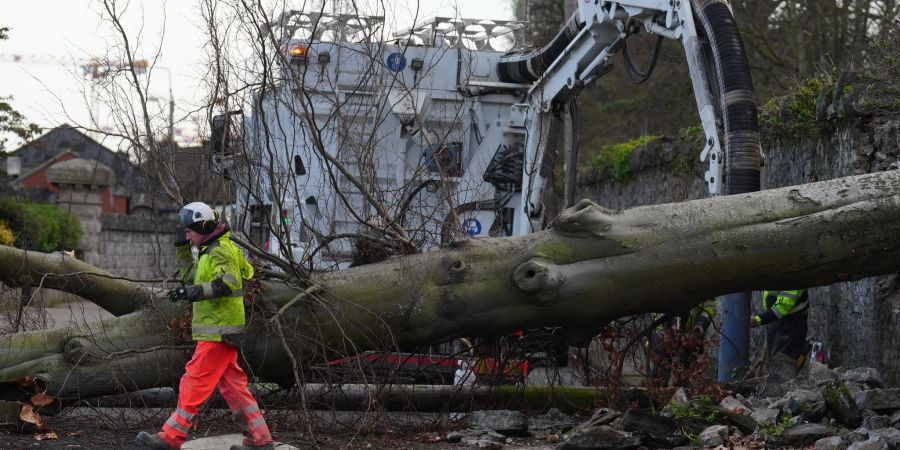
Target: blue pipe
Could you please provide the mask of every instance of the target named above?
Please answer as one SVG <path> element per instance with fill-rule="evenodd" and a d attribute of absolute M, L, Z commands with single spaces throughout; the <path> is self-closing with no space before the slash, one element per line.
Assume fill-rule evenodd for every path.
<path fill-rule="evenodd" d="M 717 299 L 717 311 L 719 311 L 722 322 L 719 345 L 718 362 L 718 382 L 731 381 L 734 369 L 743 365 L 749 361 L 749 352 L 750 342 L 749 325 L 751 292 L 744 292 L 722 296 Z"/>

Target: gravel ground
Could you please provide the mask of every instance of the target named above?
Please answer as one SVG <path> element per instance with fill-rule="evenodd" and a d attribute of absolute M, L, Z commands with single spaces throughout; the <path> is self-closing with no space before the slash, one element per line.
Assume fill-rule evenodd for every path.
<path fill-rule="evenodd" d="M 449 431 L 460 429 L 462 425 L 451 423 L 446 415 L 427 413 L 376 413 L 314 411 L 314 442 L 294 412 L 273 411 L 265 415 L 277 441 L 301 449 L 423 449 L 436 450 L 467 447 L 461 444 L 452 444 L 442 441 Z M 0 448 L 11 449 L 52 448 L 57 449 L 139 449 L 133 442 L 139 431 L 156 431 L 171 411 L 153 408 L 130 409 L 126 408 L 66 408 L 60 415 L 44 418 L 44 433 L 54 432 L 56 439 L 41 438 L 42 434 L 20 434 L 6 430 L 0 431 Z M 239 433 L 238 429 L 232 424 L 227 411 L 204 411 L 189 439 L 194 440 L 206 437 Z M 551 436 L 548 441 L 546 437 L 514 438 L 505 444 L 503 449 L 549 449 L 554 447 L 555 438 Z M 186 445 L 186 449 L 194 446 Z"/>

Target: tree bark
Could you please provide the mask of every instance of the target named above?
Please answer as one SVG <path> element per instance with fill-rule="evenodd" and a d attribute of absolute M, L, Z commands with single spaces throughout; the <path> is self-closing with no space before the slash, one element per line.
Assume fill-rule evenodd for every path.
<path fill-rule="evenodd" d="M 897 271 L 900 260 L 900 171 L 891 171 L 755 193 L 612 211 L 585 200 L 565 211 L 547 230 L 526 236 L 465 241 L 437 251 L 391 259 L 380 263 L 288 281 L 263 280 L 258 288 L 248 289 L 248 333 L 241 351 L 247 365 L 262 379 L 289 385 L 299 380 L 292 367 L 342 354 L 351 355 L 361 351 L 437 343 L 464 336 L 498 336 L 524 328 L 559 326 L 573 340 L 584 339 L 614 318 L 640 313 L 681 311 L 711 296 L 738 291 L 808 287 Z M 183 358 L 190 323 L 184 317 L 186 305 L 174 305 L 153 295 L 159 288 L 139 286 L 63 257 L 0 247 L 0 277 L 5 281 L 47 286 L 76 293 L 121 316 L 83 329 L 38 331 L 5 336 L 0 355 L 0 388 L 32 374 L 51 395 L 66 397 L 82 394 L 88 381 L 103 386 L 89 391 L 94 396 L 173 383 L 183 366 L 160 357 Z"/>

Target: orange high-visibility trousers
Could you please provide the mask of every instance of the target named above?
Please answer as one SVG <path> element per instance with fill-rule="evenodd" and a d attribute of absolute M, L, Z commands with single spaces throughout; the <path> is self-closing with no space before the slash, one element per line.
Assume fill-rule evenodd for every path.
<path fill-rule="evenodd" d="M 259 446 L 272 441 L 267 425 L 257 404 L 247 387 L 248 379 L 237 363 L 237 347 L 219 342 L 198 341 L 193 356 L 186 366 L 186 371 L 180 381 L 180 388 L 177 408 L 163 426 L 162 431 L 159 435 L 167 444 L 177 449 L 184 443 L 194 418 L 203 402 L 207 400 L 212 393 L 214 388 L 218 388 L 245 434 L 244 445 Z"/>

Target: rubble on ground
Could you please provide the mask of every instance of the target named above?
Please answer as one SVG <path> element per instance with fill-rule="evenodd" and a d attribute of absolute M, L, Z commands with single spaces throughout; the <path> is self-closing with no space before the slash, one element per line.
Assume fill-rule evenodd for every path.
<path fill-rule="evenodd" d="M 753 396 L 745 397 L 737 393 L 714 403 L 710 397 L 689 398 L 682 389 L 677 390 L 668 404 L 659 411 L 635 407 L 618 410 L 598 408 L 586 419 L 566 414 L 554 409 L 542 416 L 528 417 L 518 411 L 476 411 L 469 416 L 469 430 L 449 434 L 444 441 L 479 448 L 517 448 L 523 437 L 546 444 L 540 448 L 554 448 L 562 450 L 605 449 L 671 448 L 682 450 L 706 448 L 761 449 L 766 448 L 803 448 L 821 450 L 900 450 L 900 389 L 885 387 L 881 376 L 875 368 L 831 369 L 813 362 L 800 375 L 791 377 L 787 364 L 779 372 L 777 363 Z"/>

